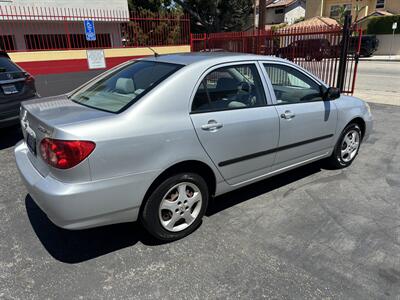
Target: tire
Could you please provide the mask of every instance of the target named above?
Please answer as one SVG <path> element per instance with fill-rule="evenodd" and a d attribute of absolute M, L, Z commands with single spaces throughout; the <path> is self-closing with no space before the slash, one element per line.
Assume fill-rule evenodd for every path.
<path fill-rule="evenodd" d="M 141 221 L 146 230 L 157 239 L 166 242 L 168 242 L 183 238 L 193 232 L 199 226 L 207 208 L 209 196 L 208 186 L 202 177 L 193 173 L 182 173 L 173 176 L 165 180 L 153 191 L 144 205 L 141 215 Z M 181 192 L 185 190 L 184 194 Z"/>
<path fill-rule="evenodd" d="M 355 123 L 351 123 L 344 129 L 336 145 L 331 156 L 327 160 L 328 164 L 332 167 L 336 169 L 346 168 L 346 167 L 350 166 L 356 157 L 359 151 L 360 146 L 362 141 L 362 132 L 359 126 Z"/>

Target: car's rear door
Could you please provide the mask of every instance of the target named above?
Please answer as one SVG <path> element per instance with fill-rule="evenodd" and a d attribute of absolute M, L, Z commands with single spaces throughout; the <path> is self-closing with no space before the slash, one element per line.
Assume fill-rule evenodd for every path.
<path fill-rule="evenodd" d="M 290 64 L 278 62 L 263 63 L 263 65 L 275 95 L 275 106 L 279 115 L 280 125 L 280 137 L 274 169 L 285 167 L 307 160 L 311 160 L 325 155 L 333 148 L 337 122 L 337 111 L 335 101 L 323 101 L 321 93 L 320 84 L 310 76 L 301 70 Z"/>
<path fill-rule="evenodd" d="M 230 184 L 236 184 L 264 174 L 270 170 L 275 158 L 274 150 L 278 144 L 279 132 L 279 119 L 275 107 L 267 105 L 267 98 L 260 75 L 260 66 L 253 62 L 220 65 L 208 70 L 199 81 L 193 99 L 191 109 L 191 118 L 200 141 L 205 150 L 225 179 Z"/>

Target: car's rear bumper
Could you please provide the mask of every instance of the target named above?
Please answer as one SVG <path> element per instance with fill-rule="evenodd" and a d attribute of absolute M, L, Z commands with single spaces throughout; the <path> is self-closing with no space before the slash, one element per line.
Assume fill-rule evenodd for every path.
<path fill-rule="evenodd" d="M 68 229 L 81 229 L 116 223 L 135 221 L 138 217 L 140 206 L 148 186 L 150 185 L 154 175 L 153 172 L 130 175 L 121 177 L 102 180 L 79 183 L 67 183 L 61 182 L 49 175 L 44 177 L 37 171 L 30 161 L 27 155 L 28 151 L 26 144 L 22 141 L 15 147 L 15 156 L 18 169 L 30 195 L 41 209 L 45 212 L 51 221 L 60 227 Z"/>

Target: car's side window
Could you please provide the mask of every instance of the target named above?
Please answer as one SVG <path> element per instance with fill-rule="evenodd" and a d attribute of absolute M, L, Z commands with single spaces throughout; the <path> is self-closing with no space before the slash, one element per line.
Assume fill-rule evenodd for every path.
<path fill-rule="evenodd" d="M 255 107 L 266 105 L 265 95 L 258 71 L 254 64 L 229 66 L 216 69 L 207 74 L 201 83 L 195 95 L 192 106 L 192 112 L 201 112 L 222 110 Z"/>
<path fill-rule="evenodd" d="M 323 101 L 319 85 L 303 73 L 289 66 L 277 64 L 264 64 L 265 69 L 271 81 L 276 97 L 278 104 L 283 104 L 298 103 L 314 101 Z"/>

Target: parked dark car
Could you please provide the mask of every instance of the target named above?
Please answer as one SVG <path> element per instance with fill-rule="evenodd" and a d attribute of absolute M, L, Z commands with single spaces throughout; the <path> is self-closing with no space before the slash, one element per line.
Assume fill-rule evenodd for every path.
<path fill-rule="evenodd" d="M 31 75 L 22 69 L 12 61 L 7 53 L 0 50 L 0 128 L 16 124 L 19 122 L 19 110 L 21 101 L 32 98 L 36 96 L 35 80 Z"/>
<path fill-rule="evenodd" d="M 326 39 L 305 39 L 303 40 L 298 40 L 293 42 L 287 46 L 279 48 L 276 53 L 276 56 L 289 59 L 289 60 L 293 60 L 295 58 L 303 58 L 307 61 L 311 61 L 314 59 L 318 61 L 322 60 L 325 57 L 329 57 L 331 54 L 331 49 L 330 51 L 331 46 L 330 42 Z"/>
<path fill-rule="evenodd" d="M 361 38 L 360 56 L 367 57 L 371 56 L 373 53 L 377 51 L 379 45 L 379 41 L 376 37 L 375 35 L 363 35 Z M 349 51 L 350 53 L 354 53 L 358 50 L 357 49 L 359 38 L 360 37 L 354 36 L 350 38 Z"/>

